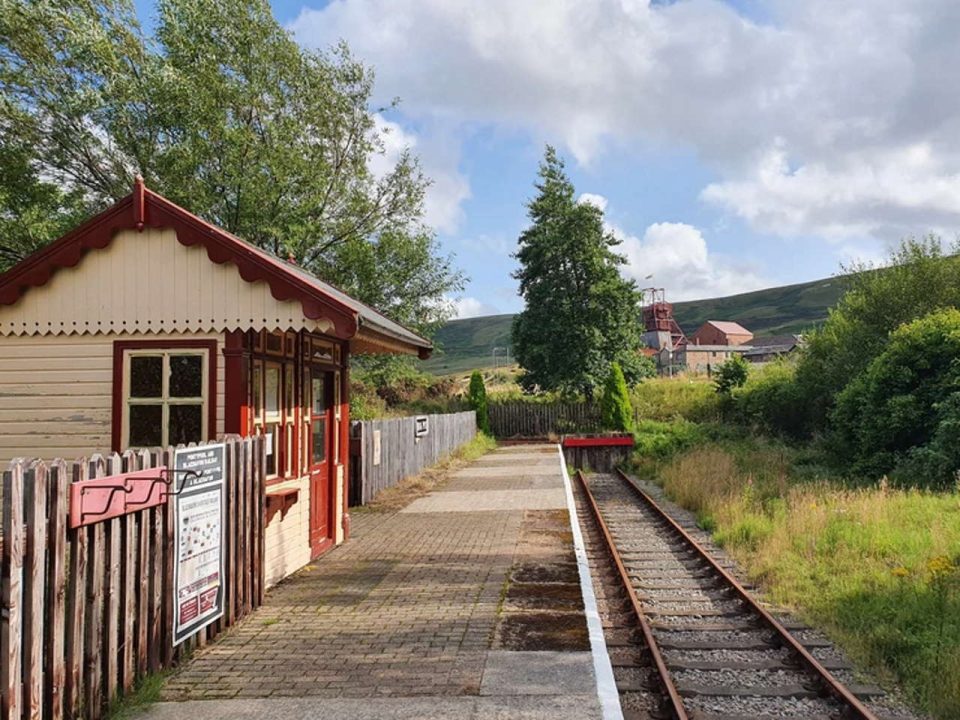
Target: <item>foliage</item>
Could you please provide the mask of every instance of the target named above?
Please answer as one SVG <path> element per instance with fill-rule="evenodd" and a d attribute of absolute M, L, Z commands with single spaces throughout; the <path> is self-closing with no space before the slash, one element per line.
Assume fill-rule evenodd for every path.
<path fill-rule="evenodd" d="M 633 424 L 633 415 L 626 383 L 622 370 L 617 362 L 613 362 L 604 387 L 600 402 L 603 425 L 606 429 L 623 432 L 631 432 Z"/>
<path fill-rule="evenodd" d="M 960 309 L 939 311 L 904 326 L 892 333 L 886 346 L 867 368 L 839 394 L 831 419 L 831 439 L 839 456 L 850 459 L 853 471 L 873 478 L 893 471 L 895 478 L 909 484 L 944 487 L 954 484 L 960 465 L 960 452 L 954 444 L 960 419 Z M 924 471 L 922 476 L 908 476 L 907 468 Z"/>
<path fill-rule="evenodd" d="M 661 377 L 640 384 L 631 389 L 631 404 L 640 418 L 664 421 L 679 418 L 694 421 L 706 421 L 719 419 L 719 400 L 712 384 L 704 378 L 674 377 L 673 378 Z"/>
<path fill-rule="evenodd" d="M 641 419 L 635 429 L 635 453 L 639 458 L 655 459 L 659 460 L 666 459 L 703 441 L 709 437 L 710 430 L 707 426 L 681 419 L 666 422 Z"/>
<path fill-rule="evenodd" d="M 798 437 L 803 433 L 805 417 L 800 408 L 801 404 L 795 378 L 796 374 L 795 363 L 782 359 L 769 364 L 750 374 L 743 386 L 733 392 L 735 403 L 735 418 L 740 421 L 771 434 L 782 434 L 792 437 Z"/>
<path fill-rule="evenodd" d="M 426 181 L 414 156 L 404 151 L 390 167 L 376 110 L 370 107 L 374 74 L 340 45 L 323 54 L 304 50 L 272 16 L 268 0 L 158 0 L 154 34 L 144 36 L 130 0 L 0 0 L 0 186 L 0 217 L 22 219 L 22 224 L 0 223 L 0 261 L 8 265 L 54 237 L 75 220 L 128 194 L 134 174 L 141 173 L 149 186 L 223 228 L 297 264 L 424 331 L 450 316 L 445 296 L 462 288 L 462 278 L 438 252 L 433 236 L 420 222 Z"/>
<path fill-rule="evenodd" d="M 906 239 L 890 257 L 888 266 L 877 268 L 867 265 L 858 265 L 848 269 L 853 272 L 843 279 L 847 289 L 821 329 L 809 335 L 797 369 L 797 382 L 801 400 L 800 406 L 807 414 L 805 425 L 808 433 L 825 428 L 836 395 L 862 372 L 887 344 L 891 332 L 904 323 L 910 322 L 939 309 L 960 306 L 960 260 L 944 256 L 939 238 L 931 236 L 921 239 Z M 953 252 L 960 251 L 959 244 L 954 246 Z"/>
<path fill-rule="evenodd" d="M 735 388 L 742 387 L 747 380 L 749 369 L 747 362 L 739 355 L 734 355 L 715 369 L 714 384 L 717 392 L 729 396 Z"/>
<path fill-rule="evenodd" d="M 614 250 L 620 242 L 603 228 L 603 212 L 592 204 L 576 202 L 574 187 L 564 172 L 564 165 L 553 148 L 548 146 L 539 169 L 538 196 L 527 205 L 531 225 L 521 234 L 516 257 L 521 267 L 515 274 L 526 309 L 513 319 L 512 344 L 516 359 L 525 371 L 520 382 L 526 390 L 555 390 L 592 396 L 604 380 L 612 361 L 619 362 L 628 382 L 635 383 L 638 379 L 638 294 L 633 283 L 622 278 L 618 269 L 626 260 Z"/>
<path fill-rule="evenodd" d="M 807 620 L 828 630 L 856 659 L 902 684 L 915 704 L 944 720 L 960 715 L 960 606 L 960 497 L 955 493 L 935 494 L 913 490 L 892 490 L 884 486 L 848 490 L 837 481 L 800 482 L 799 452 L 781 444 L 741 439 L 735 443 L 705 444 L 675 457 L 660 473 L 668 495 L 696 513 L 702 524 L 714 530 L 714 537 L 744 565 L 773 601 L 798 609 Z"/>
<path fill-rule="evenodd" d="M 482 374 L 475 370 L 471 376 L 467 396 L 468 407 L 476 411 L 477 426 L 482 433 L 490 434 L 489 420 L 486 390 Z"/>

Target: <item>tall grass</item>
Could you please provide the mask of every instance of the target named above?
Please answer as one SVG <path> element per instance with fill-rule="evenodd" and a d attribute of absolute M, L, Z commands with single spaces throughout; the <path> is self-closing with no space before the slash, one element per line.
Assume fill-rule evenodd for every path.
<path fill-rule="evenodd" d="M 700 377 L 677 377 L 675 378 L 657 378 L 640 383 L 631 392 L 631 399 L 634 409 L 640 419 L 666 421 L 680 418 L 692 421 L 712 421 L 720 418 L 720 400 L 713 385 L 708 379 Z"/>
<path fill-rule="evenodd" d="M 960 492 L 936 494 L 914 490 L 892 490 L 884 486 L 850 489 L 825 480 L 799 481 L 793 470 L 799 455 L 776 443 L 742 442 L 731 445 L 708 444 L 679 454 L 660 468 L 659 478 L 671 498 L 695 512 L 717 540 L 737 558 L 774 601 L 797 610 L 810 621 L 827 630 L 854 657 L 902 685 L 911 700 L 938 718 L 960 718 Z"/>

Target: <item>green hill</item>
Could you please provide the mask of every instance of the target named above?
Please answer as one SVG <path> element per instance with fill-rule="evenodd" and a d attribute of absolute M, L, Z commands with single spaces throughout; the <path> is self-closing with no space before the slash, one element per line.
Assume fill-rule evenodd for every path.
<path fill-rule="evenodd" d="M 842 292 L 843 278 L 830 278 L 806 283 L 766 289 L 725 297 L 674 303 L 675 318 L 687 334 L 693 333 L 706 320 L 728 320 L 738 322 L 759 336 L 803 332 L 827 318 L 827 309 L 836 303 Z M 437 332 L 435 338 L 438 348 L 433 357 L 423 364 L 425 370 L 437 374 L 457 373 L 493 365 L 493 349 L 510 347 L 512 314 L 453 320 Z"/>

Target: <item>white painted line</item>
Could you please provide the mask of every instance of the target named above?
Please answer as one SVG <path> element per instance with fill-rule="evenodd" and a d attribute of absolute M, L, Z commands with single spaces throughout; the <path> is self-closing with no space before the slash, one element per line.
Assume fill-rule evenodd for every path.
<path fill-rule="evenodd" d="M 570 520 L 590 641 L 598 695 L 604 720 L 623 720 L 623 714 L 602 627 L 583 540 L 573 495 L 572 486 L 561 447 L 557 445 L 564 482 Z"/>

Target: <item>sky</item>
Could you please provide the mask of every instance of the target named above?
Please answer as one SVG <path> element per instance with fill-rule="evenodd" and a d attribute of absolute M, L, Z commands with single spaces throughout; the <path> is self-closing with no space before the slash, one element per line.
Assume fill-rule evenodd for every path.
<path fill-rule="evenodd" d="M 960 3 L 952 0 L 338 0 L 273 0 L 274 14 L 304 47 L 323 50 L 341 39 L 376 72 L 375 103 L 400 98 L 399 108 L 378 117 L 389 159 L 409 146 L 433 181 L 426 198 L 426 220 L 470 279 L 462 296 L 452 298 L 461 317 L 520 311 L 512 259 L 545 144 L 557 146 L 581 200 L 600 206 L 628 261 L 622 272 L 642 286 L 664 287 L 671 301 L 712 297 L 826 277 L 853 260 L 879 262 L 901 237 L 934 232 L 952 241 L 960 228 Z M 149 0 L 138 0 L 141 15 L 150 15 Z"/>

